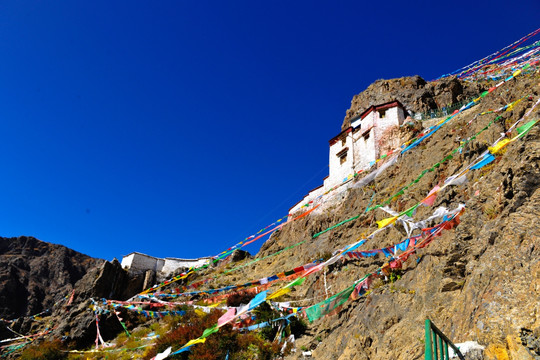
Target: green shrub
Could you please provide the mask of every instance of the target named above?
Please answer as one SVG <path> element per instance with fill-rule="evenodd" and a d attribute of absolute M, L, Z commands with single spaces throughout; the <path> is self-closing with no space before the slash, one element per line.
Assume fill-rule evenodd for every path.
<path fill-rule="evenodd" d="M 245 292 L 239 292 L 231 295 L 227 298 L 227 306 L 230 307 L 237 307 L 241 305 L 242 304 L 248 304 L 254 296 L 255 295 Z"/>
<path fill-rule="evenodd" d="M 294 334 L 295 338 L 297 338 L 302 335 L 307 331 L 307 327 L 308 327 L 304 320 L 297 317 L 291 317 L 290 319 L 289 317 L 290 325 L 289 323 L 290 329 L 290 334 Z"/>
<path fill-rule="evenodd" d="M 224 359 L 228 351 L 230 359 L 250 359 L 271 360 L 279 356 L 281 344 L 270 342 L 255 332 L 241 333 L 233 329 L 231 325 L 226 325 L 219 329 L 219 333 L 207 337 L 205 343 L 196 345 L 191 348 L 190 352 L 186 352 L 170 357 L 173 359 L 196 360 L 220 360 Z M 189 311 L 182 317 L 175 319 L 179 321 L 172 329 L 157 340 L 155 345 L 144 354 L 144 359 L 149 359 L 171 346 L 174 352 L 190 340 L 198 338 L 202 334 L 204 330 L 211 327 L 216 324 L 218 319 L 223 315 L 223 311 L 217 309 L 203 316 L 198 316 L 195 312 Z M 270 316 L 269 312 L 266 316 Z"/>
<path fill-rule="evenodd" d="M 32 345 L 23 350 L 19 359 L 26 360 L 48 360 L 67 359 L 67 353 L 63 352 L 63 346 L 60 340 L 53 340 L 51 341 L 45 341 L 38 344 Z"/>
<path fill-rule="evenodd" d="M 276 311 L 267 303 L 263 303 L 257 307 L 254 311 L 257 321 L 257 323 L 261 323 L 269 321 L 276 318 L 280 318 L 280 314 Z M 268 326 L 261 329 L 260 333 L 263 338 L 269 341 L 273 341 L 276 335 L 278 328 L 272 326 Z"/>

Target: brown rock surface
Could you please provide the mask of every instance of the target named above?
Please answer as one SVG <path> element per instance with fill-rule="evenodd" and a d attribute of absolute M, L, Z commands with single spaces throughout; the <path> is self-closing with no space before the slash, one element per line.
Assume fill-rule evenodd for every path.
<path fill-rule="evenodd" d="M 55 302 L 71 292 L 75 283 L 83 277 L 89 269 L 97 265 L 99 260 L 77 252 L 64 246 L 52 244 L 40 241 L 32 237 L 21 236 L 17 238 L 0 238 L 0 305 L 0 318 L 9 319 L 38 313 L 52 306 Z"/>
<path fill-rule="evenodd" d="M 133 275 L 122 269 L 120 263 L 116 260 L 110 262 L 90 257 L 60 245 L 50 244 L 31 237 L 22 236 L 17 238 L 0 238 L 0 317 L 10 320 L 16 318 L 18 319 L 9 326 L 19 333 L 34 333 L 40 331 L 50 321 L 56 325 L 54 334 L 74 342 L 82 346 L 88 345 L 95 337 L 95 318 L 88 309 L 90 297 L 99 300 L 103 298 L 124 300 L 141 291 L 144 275 Z M 104 319 L 106 326 L 104 338 L 113 338 L 121 329 L 115 319 Z M 40 313 L 47 309 L 51 310 L 41 316 L 47 318 L 48 322 L 37 322 L 28 316 Z M 0 327 L 0 339 L 12 337 L 12 333 Z M 73 302 L 70 307 L 66 307 L 66 302 L 63 298 L 70 295 L 74 291 Z"/>
<path fill-rule="evenodd" d="M 351 106 L 347 111 L 342 127 L 342 131 L 350 126 L 350 120 L 364 111 L 371 106 L 385 103 L 390 101 L 399 100 L 405 107 L 408 111 L 419 112 L 425 112 L 430 110 L 444 107 L 477 95 L 484 90 L 482 86 L 476 83 L 464 82 L 456 78 L 447 78 L 432 82 L 427 82 L 418 75 L 416 76 L 385 80 L 378 80 L 373 83 L 364 91 L 354 96 L 351 102 Z"/>

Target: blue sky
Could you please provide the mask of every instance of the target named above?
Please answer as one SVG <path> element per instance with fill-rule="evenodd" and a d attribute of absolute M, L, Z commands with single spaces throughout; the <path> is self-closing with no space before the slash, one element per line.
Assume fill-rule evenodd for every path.
<path fill-rule="evenodd" d="M 158 1 L 5 1 L 0 4 L 0 153 L 0 236 L 30 236 L 69 247 L 92 256 L 110 260 L 136 250 L 156 256 L 191 257 L 214 255 L 282 216 L 328 173 L 328 139 L 337 134 L 352 97 L 377 79 L 419 74 L 429 80 L 486 56 L 539 27 L 540 2 L 532 1 L 373 2 L 355 1 L 324 2 L 320 1 Z M 256 252 L 260 242 L 248 249 Z"/>

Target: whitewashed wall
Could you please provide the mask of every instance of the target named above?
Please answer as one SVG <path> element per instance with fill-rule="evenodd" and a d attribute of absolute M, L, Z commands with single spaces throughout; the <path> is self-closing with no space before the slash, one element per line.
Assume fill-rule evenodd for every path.
<path fill-rule="evenodd" d="M 402 108 L 398 107 L 394 107 L 392 108 L 386 109 L 385 117 L 380 119 L 378 111 L 372 111 L 375 115 L 375 120 L 377 124 L 377 129 L 381 132 L 385 131 L 388 127 L 394 127 L 398 126 L 402 124 L 404 119 L 404 112 Z"/>
<path fill-rule="evenodd" d="M 126 269 L 137 272 L 138 271 L 142 271 L 153 270 L 157 272 L 162 272 L 166 274 L 173 272 L 179 268 L 200 267 L 210 262 L 209 258 L 190 259 L 168 258 L 163 259 L 154 257 L 140 253 L 132 253 L 122 258 L 121 266 Z"/>
<path fill-rule="evenodd" d="M 121 262 L 121 264 L 122 268 L 127 269 L 128 269 L 131 267 L 132 261 L 133 263 L 134 254 L 129 254 L 131 255 L 124 256 Z"/>
<path fill-rule="evenodd" d="M 375 109 L 369 113 L 362 119 L 357 119 L 351 123 L 352 131 L 346 134 L 346 140 L 344 145 L 340 139 L 330 146 L 329 153 L 329 175 L 324 181 L 323 187 L 310 192 L 306 197 L 296 205 L 288 212 L 292 214 L 301 209 L 303 205 L 317 197 L 331 188 L 342 183 L 349 176 L 360 170 L 368 167 L 370 163 L 380 157 L 381 153 L 381 149 L 388 150 L 396 148 L 399 144 L 399 138 L 393 138 L 387 139 L 384 135 L 399 127 L 403 122 L 405 118 L 404 111 L 401 107 L 395 106 L 385 110 L 385 114 L 384 118 L 380 118 L 379 111 Z M 347 157 L 346 161 L 342 164 L 337 154 L 345 148 L 348 148 Z M 365 136 L 365 131 L 369 129 L 369 137 Z"/>
<path fill-rule="evenodd" d="M 370 162 L 375 160 L 378 152 L 375 134 L 376 128 L 373 127 L 369 132 L 369 137 L 365 138 L 361 130 L 356 132 L 353 134 L 354 144 L 354 159 L 355 157 L 354 171 L 359 171 L 360 169 L 364 169 L 368 166 Z"/>
<path fill-rule="evenodd" d="M 345 143 L 343 146 L 341 140 L 339 140 L 330 146 L 329 157 L 329 175 L 327 183 L 333 185 L 341 183 L 347 176 L 353 172 L 353 160 L 352 151 L 353 145 L 351 133 L 347 134 Z M 342 164 L 337 154 L 345 148 L 349 148 L 347 155 L 346 161 Z"/>
<path fill-rule="evenodd" d="M 361 129 L 365 129 L 371 127 L 373 127 L 376 123 L 376 111 L 371 111 L 361 122 Z"/>
<path fill-rule="evenodd" d="M 302 201 L 301 201 L 292 208 L 290 209 L 289 213 L 292 214 L 299 210 L 307 203 L 313 200 L 314 200 L 321 195 L 326 191 L 324 186 L 318 188 L 313 190 L 306 195 Z M 311 208 L 306 208 L 307 211 Z M 326 179 L 325 182 L 326 184 Z"/>
<path fill-rule="evenodd" d="M 148 270 L 161 271 L 164 264 L 164 260 L 147 255 L 139 253 L 132 253 L 122 259 L 121 266 L 124 268 L 130 269 L 136 271 L 144 271 Z"/>
<path fill-rule="evenodd" d="M 171 273 L 180 268 L 188 268 L 193 267 L 197 268 L 202 266 L 210 262 L 210 259 L 206 258 L 196 259 L 188 259 L 168 258 L 164 258 L 164 265 L 161 271 L 166 274 Z"/>

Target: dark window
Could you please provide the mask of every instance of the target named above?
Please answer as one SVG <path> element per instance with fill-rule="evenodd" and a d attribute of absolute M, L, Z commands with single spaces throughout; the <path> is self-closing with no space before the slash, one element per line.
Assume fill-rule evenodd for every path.
<path fill-rule="evenodd" d="M 347 158 L 348 148 L 344 148 L 344 149 L 337 153 L 336 155 L 340 160 L 340 164 L 342 164 L 346 162 Z"/>

